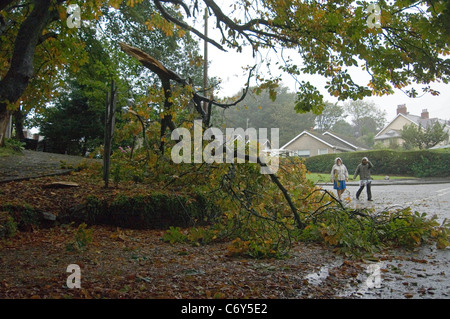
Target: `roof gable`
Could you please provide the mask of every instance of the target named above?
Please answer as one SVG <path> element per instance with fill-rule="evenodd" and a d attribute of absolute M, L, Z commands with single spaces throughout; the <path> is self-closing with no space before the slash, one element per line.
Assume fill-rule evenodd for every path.
<path fill-rule="evenodd" d="M 318 140 L 323 143 L 330 147 L 334 147 L 331 144 L 318 137 L 311 132 L 305 131 L 302 132 L 287 143 L 280 148 L 283 149 L 284 149 L 302 136 L 306 134 L 307 135 L 317 140 Z"/>
<path fill-rule="evenodd" d="M 359 149 L 367 149 L 369 148 L 365 145 L 364 145 L 355 139 L 340 135 L 340 134 L 331 131 L 327 131 L 322 134 L 324 135 L 328 135 L 334 138 L 348 146 L 356 150 Z"/>
<path fill-rule="evenodd" d="M 400 113 L 382 129 L 377 133 L 375 137 L 379 137 L 379 136 L 384 134 L 387 129 L 401 117 L 409 121 L 410 122 L 415 124 L 418 125 L 413 119 L 401 113 Z"/>
<path fill-rule="evenodd" d="M 308 135 L 308 136 L 317 140 L 322 143 L 331 148 L 337 149 L 345 151 L 353 151 L 357 148 L 353 147 L 350 147 L 351 143 L 344 141 L 340 138 L 335 137 L 330 134 L 326 135 L 310 131 L 304 131 L 302 132 L 287 143 L 280 148 L 284 149 L 304 135 Z"/>

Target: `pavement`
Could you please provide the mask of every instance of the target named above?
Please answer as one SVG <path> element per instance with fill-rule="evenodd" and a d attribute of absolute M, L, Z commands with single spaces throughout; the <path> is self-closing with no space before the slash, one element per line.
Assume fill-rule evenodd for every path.
<path fill-rule="evenodd" d="M 62 154 L 49 153 L 29 150 L 25 150 L 20 154 L 0 157 L 0 182 L 7 182 L 17 180 L 22 180 L 46 176 L 66 174 L 77 168 L 83 161 L 93 161 L 93 159 L 77 156 Z"/>

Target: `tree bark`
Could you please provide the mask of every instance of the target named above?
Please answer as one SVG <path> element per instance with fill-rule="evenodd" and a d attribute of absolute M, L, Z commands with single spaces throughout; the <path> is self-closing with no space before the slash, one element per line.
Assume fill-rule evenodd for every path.
<path fill-rule="evenodd" d="M 24 115 L 21 110 L 15 110 L 13 114 L 13 118 L 16 134 L 16 139 L 23 141 L 25 140 L 25 136 L 23 132 L 24 127 L 23 126 Z"/>
<path fill-rule="evenodd" d="M 24 92 L 28 85 L 30 80 L 34 74 L 34 60 L 35 50 L 43 30 L 51 20 L 53 13 L 50 9 L 51 0 L 35 0 L 33 9 L 29 16 L 25 19 L 20 28 L 14 44 L 14 49 L 10 67 L 4 78 L 0 81 L 0 146 L 4 145 L 4 140 L 6 129 L 6 124 L 13 110 L 8 109 L 8 104 L 13 104 L 17 102 Z"/>

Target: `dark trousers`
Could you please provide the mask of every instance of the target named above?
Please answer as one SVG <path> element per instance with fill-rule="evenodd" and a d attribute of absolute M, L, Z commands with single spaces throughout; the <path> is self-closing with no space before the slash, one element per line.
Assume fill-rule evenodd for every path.
<path fill-rule="evenodd" d="M 371 183 L 367 183 L 369 184 L 366 184 L 367 190 L 367 199 L 370 200 L 371 200 L 372 196 L 371 191 Z M 356 198 L 359 199 L 360 195 L 363 190 L 365 186 L 366 185 L 361 185 L 356 194 Z"/>

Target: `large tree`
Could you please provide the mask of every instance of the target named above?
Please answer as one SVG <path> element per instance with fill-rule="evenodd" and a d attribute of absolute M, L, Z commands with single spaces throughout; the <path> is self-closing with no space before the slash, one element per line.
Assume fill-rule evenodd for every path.
<path fill-rule="evenodd" d="M 372 102 L 357 100 L 359 101 L 352 101 L 345 104 L 345 108 L 347 113 L 351 118 L 352 123 L 354 128 L 354 136 L 359 137 L 370 134 L 375 134 L 382 129 L 386 121 L 386 111 L 381 110 L 374 102 Z"/>
<path fill-rule="evenodd" d="M 40 128 L 40 133 L 45 136 L 46 143 L 49 151 L 82 155 L 103 143 L 103 114 L 105 110 L 105 96 L 110 88 L 104 83 L 111 79 L 115 79 L 115 84 L 120 92 L 118 106 L 128 106 L 133 99 L 133 106 L 137 112 L 137 104 L 147 101 L 148 89 L 149 85 L 158 84 L 154 76 L 138 63 L 117 49 L 116 43 L 124 39 L 156 56 L 172 69 L 185 76 L 189 75 L 196 82 L 201 83 L 203 79 L 201 64 L 190 63 L 199 57 L 197 44 L 189 35 L 181 36 L 177 33 L 167 37 L 162 31 L 148 29 L 144 18 L 152 15 L 155 9 L 150 0 L 145 0 L 131 8 L 123 3 L 118 9 L 102 8 L 104 14 L 101 19 L 101 24 L 109 27 L 99 32 L 94 29 L 84 27 L 79 29 L 77 36 L 83 44 L 89 59 L 75 71 L 68 69 L 60 73 L 59 77 L 64 80 L 62 85 L 59 89 L 60 93 L 47 108 L 35 114 L 33 124 Z M 151 112 L 146 104 L 140 114 L 144 119 L 148 119 Z M 115 125 L 121 127 L 123 123 L 119 115 Z"/>
<path fill-rule="evenodd" d="M 449 62 L 445 55 L 449 53 L 448 45 L 449 41 L 448 25 L 449 15 L 449 1 L 379 1 L 381 25 L 370 28 L 369 24 L 377 12 L 368 10 L 369 3 L 350 0 L 316 1 L 261 1 L 236 1 L 227 6 L 220 6 L 213 0 L 153 0 L 157 12 L 147 20 L 149 27 L 162 29 L 166 34 L 188 30 L 222 50 L 229 48 L 240 51 L 244 45 L 250 45 L 255 53 L 266 49 L 279 51 L 280 47 L 297 51 L 299 58 L 284 61 L 279 67 L 283 70 L 298 77 L 298 93 L 295 108 L 299 111 L 320 113 L 324 105 L 323 97 L 315 86 L 300 77 L 304 74 L 319 74 L 327 79 L 326 90 L 340 99 L 358 99 L 375 94 L 379 95 L 392 93 L 394 88 L 403 89 L 414 83 L 423 85 L 422 89 L 435 94 L 430 85 L 433 81 L 443 81 L 447 84 L 450 71 Z M 8 115 L 19 103 L 35 71 L 34 57 L 38 43 L 48 37 L 64 38 L 68 32 L 67 28 L 62 30 L 65 21 L 63 0 L 34 0 L 27 3 L 30 10 L 20 10 L 22 18 L 18 20 L 19 29 L 14 37 L 14 50 L 8 50 L 11 59 L 2 60 L 7 66 L 0 82 L 0 143 L 2 143 L 4 130 Z M 204 6 L 208 10 L 220 35 L 214 39 L 204 35 L 188 17 L 202 16 Z M 98 19 L 101 5 L 98 1 L 73 1 L 80 5 L 83 19 Z M 349 67 L 359 67 L 371 76 L 369 83 L 357 83 L 349 72 Z M 8 8 L 18 2 L 23 5 L 25 1 L 10 1 L 0 8 L 9 22 Z M 121 0 L 108 0 L 105 5 L 119 7 Z M 50 33 L 52 22 L 59 23 L 60 31 Z M 173 128 L 170 119 L 163 119 L 163 126 Z M 417 89 L 410 89 L 406 92 L 412 96 L 417 96 Z M 276 83 L 279 78 L 267 77 L 267 83 Z M 127 1 L 131 5 L 142 1 Z M 71 50 L 61 50 L 67 54 Z"/>
<path fill-rule="evenodd" d="M 316 123 L 318 131 L 324 132 L 331 129 L 339 120 L 345 119 L 348 115 L 344 114 L 345 110 L 342 106 L 337 103 L 333 103 L 327 102 L 324 107 L 322 113 L 316 117 Z"/>

